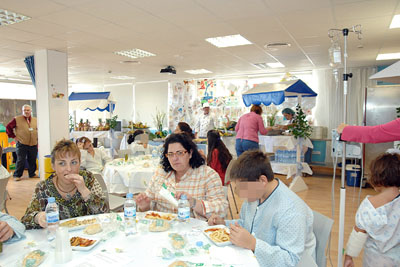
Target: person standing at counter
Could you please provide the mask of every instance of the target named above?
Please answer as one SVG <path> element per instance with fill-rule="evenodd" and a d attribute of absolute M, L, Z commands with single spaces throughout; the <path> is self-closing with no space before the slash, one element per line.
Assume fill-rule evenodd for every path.
<path fill-rule="evenodd" d="M 265 128 L 264 123 L 261 116 L 262 112 L 262 108 L 258 105 L 252 105 L 250 112 L 245 114 L 239 118 L 235 128 L 236 133 L 236 151 L 238 158 L 244 151 L 250 150 L 259 149 L 259 144 L 258 131 L 263 135 L 265 135 L 273 128 L 269 127 Z"/>
<path fill-rule="evenodd" d="M 36 161 L 38 149 L 37 146 L 38 142 L 38 138 L 37 119 L 32 116 L 32 109 L 30 105 L 24 105 L 22 108 L 22 115 L 16 117 L 7 124 L 6 129 L 7 135 L 12 138 L 16 141 L 16 151 L 17 157 L 16 168 L 13 175 L 15 181 L 20 181 L 24 171 L 25 167 L 25 162 L 27 158 L 28 161 L 28 169 L 29 177 L 33 178 L 37 177 L 35 171 L 36 173 Z"/>
<path fill-rule="evenodd" d="M 47 228 L 45 209 L 48 197 L 54 197 L 59 208 L 59 214 L 60 220 L 89 215 L 103 213 L 108 211 L 108 209 L 102 189 L 99 183 L 91 173 L 87 171 L 80 171 L 80 151 L 76 144 L 72 141 L 63 139 L 57 142 L 51 153 L 51 158 L 52 168 L 56 171 L 47 179 L 39 182 L 36 186 L 30 203 L 21 221 L 27 229 L 42 228 Z"/>
<path fill-rule="evenodd" d="M 210 106 L 208 103 L 204 103 L 203 106 L 203 112 L 204 112 L 200 117 L 196 124 L 195 129 L 196 135 L 195 133 L 196 138 L 204 138 L 204 140 L 207 136 L 207 132 L 210 130 L 214 129 L 215 125 L 214 124 L 214 119 L 210 113 Z"/>
<path fill-rule="evenodd" d="M 295 116 L 295 112 L 292 109 L 288 108 L 286 108 L 282 110 L 282 114 L 286 120 L 286 124 L 284 125 L 278 125 L 273 128 L 278 128 L 280 130 L 288 130 L 291 125 L 292 127 Z"/>

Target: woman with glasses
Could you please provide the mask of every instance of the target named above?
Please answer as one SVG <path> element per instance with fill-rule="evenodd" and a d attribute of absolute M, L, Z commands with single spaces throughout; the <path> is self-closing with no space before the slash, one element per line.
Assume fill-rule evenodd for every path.
<path fill-rule="evenodd" d="M 160 195 L 160 191 L 162 187 L 173 193 L 178 200 L 181 195 L 185 194 L 190 204 L 192 217 L 200 218 L 204 218 L 212 214 L 218 214 L 225 215 L 228 205 L 218 173 L 206 165 L 204 159 L 199 153 L 196 146 L 190 138 L 185 134 L 171 134 L 166 140 L 163 148 L 164 152 L 161 159 L 161 166 L 156 171 L 150 182 L 148 187 L 145 192 L 139 194 L 136 200 L 140 211 L 146 211 L 150 209 L 150 203 L 155 200 L 157 211 L 177 213 L 177 206 L 167 200 Z"/>
<path fill-rule="evenodd" d="M 46 220 L 45 210 L 49 197 L 54 197 L 59 208 L 59 214 L 60 220 L 76 217 L 107 212 L 107 206 L 105 202 L 105 197 L 98 182 L 90 172 L 80 170 L 80 151 L 76 144 L 72 141 L 64 139 L 56 143 L 51 154 L 51 158 L 52 168 L 56 171 L 48 179 L 40 182 L 36 186 L 31 201 L 21 221 L 27 229 L 38 228 L 46 228 L 47 225 Z"/>

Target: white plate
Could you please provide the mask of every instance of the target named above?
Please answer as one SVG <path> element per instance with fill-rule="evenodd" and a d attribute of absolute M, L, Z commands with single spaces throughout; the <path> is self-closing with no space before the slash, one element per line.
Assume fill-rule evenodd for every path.
<path fill-rule="evenodd" d="M 213 225 L 215 226 L 210 226 L 206 227 L 203 231 L 203 234 L 212 242 L 217 246 L 225 246 L 233 244 L 229 241 L 223 242 L 217 242 L 210 238 L 210 234 L 213 232 L 206 232 L 206 230 L 211 229 L 217 228 L 226 229 L 228 233 L 230 232 L 229 228 L 223 225 Z"/>
<path fill-rule="evenodd" d="M 73 246 L 71 245 L 72 250 L 79 251 L 86 251 L 90 250 L 100 242 L 100 239 L 87 237 L 79 236 L 79 237 L 88 239 L 96 241 L 90 246 L 85 247 L 77 246 Z M 71 236 L 70 240 L 72 238 Z"/>
<path fill-rule="evenodd" d="M 65 220 L 60 221 L 60 225 L 60 226 L 68 228 L 68 231 L 75 231 L 80 230 L 85 228 L 89 225 L 93 224 L 98 223 L 98 220 L 94 221 L 93 223 L 80 225 L 72 227 L 64 226 L 61 225 L 64 222 L 70 221 L 75 219 L 79 222 L 85 220 L 94 219 L 94 217 L 82 218 L 76 217 L 78 218 L 73 218 Z"/>
<path fill-rule="evenodd" d="M 177 214 L 169 213 L 154 211 L 150 211 L 146 212 L 146 213 L 144 217 L 144 219 L 150 219 L 148 220 L 156 219 L 160 219 L 164 220 L 171 221 L 175 220 L 177 218 Z M 147 218 L 146 215 L 150 214 L 154 213 L 152 214 L 159 214 L 157 215 L 163 216 L 167 215 L 171 217 L 171 219 L 157 218 Z"/>

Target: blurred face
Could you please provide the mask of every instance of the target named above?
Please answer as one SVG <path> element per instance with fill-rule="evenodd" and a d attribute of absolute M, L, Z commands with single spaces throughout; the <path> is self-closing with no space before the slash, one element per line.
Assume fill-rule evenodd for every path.
<path fill-rule="evenodd" d="M 173 169 L 177 172 L 186 172 L 190 167 L 189 162 L 192 155 L 192 153 L 187 151 L 180 143 L 172 143 L 168 145 L 168 152 L 166 155 L 168 158 L 168 160 Z"/>
<path fill-rule="evenodd" d="M 179 134 L 182 133 L 182 132 L 178 125 L 177 125 L 175 130 L 174 131 L 175 134 Z"/>
<path fill-rule="evenodd" d="M 204 109 L 203 107 L 204 115 L 205 115 L 209 114 L 210 108 L 209 107 L 205 107 Z"/>
<path fill-rule="evenodd" d="M 93 149 L 93 145 L 91 141 L 86 141 L 84 144 L 83 148 L 86 150 L 92 150 Z"/>
<path fill-rule="evenodd" d="M 23 116 L 27 117 L 27 118 L 31 116 L 31 111 L 32 113 L 31 107 L 27 106 L 24 106 L 22 110 Z"/>
<path fill-rule="evenodd" d="M 258 200 L 264 196 L 265 192 L 265 186 L 266 186 L 265 182 L 261 181 L 262 180 L 256 181 L 248 181 L 239 179 L 237 180 L 236 181 L 235 192 L 240 198 L 245 199 L 249 202 L 253 202 Z"/>
<path fill-rule="evenodd" d="M 293 115 L 287 113 L 283 113 L 283 115 L 287 120 L 291 120 L 293 117 Z"/>
<path fill-rule="evenodd" d="M 78 156 L 76 155 L 72 155 L 71 153 L 67 153 L 64 155 L 56 155 L 56 158 L 54 164 L 52 164 L 53 169 L 54 169 L 57 176 L 62 182 L 66 184 L 70 184 L 71 183 L 66 177 L 65 179 L 65 175 L 72 174 L 77 174 L 79 173 L 80 165 L 80 160 Z"/>

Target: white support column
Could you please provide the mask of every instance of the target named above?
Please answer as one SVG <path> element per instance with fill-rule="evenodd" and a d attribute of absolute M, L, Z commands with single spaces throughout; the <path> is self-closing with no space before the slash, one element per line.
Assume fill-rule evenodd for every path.
<path fill-rule="evenodd" d="M 55 143 L 62 138 L 69 139 L 69 124 L 68 93 L 68 81 L 67 58 L 67 54 L 62 52 L 47 50 L 41 50 L 34 53 L 35 61 L 36 91 L 37 101 L 36 103 L 38 123 L 39 163 L 40 176 L 43 180 L 45 176 L 44 165 L 44 156 L 50 154 Z"/>

